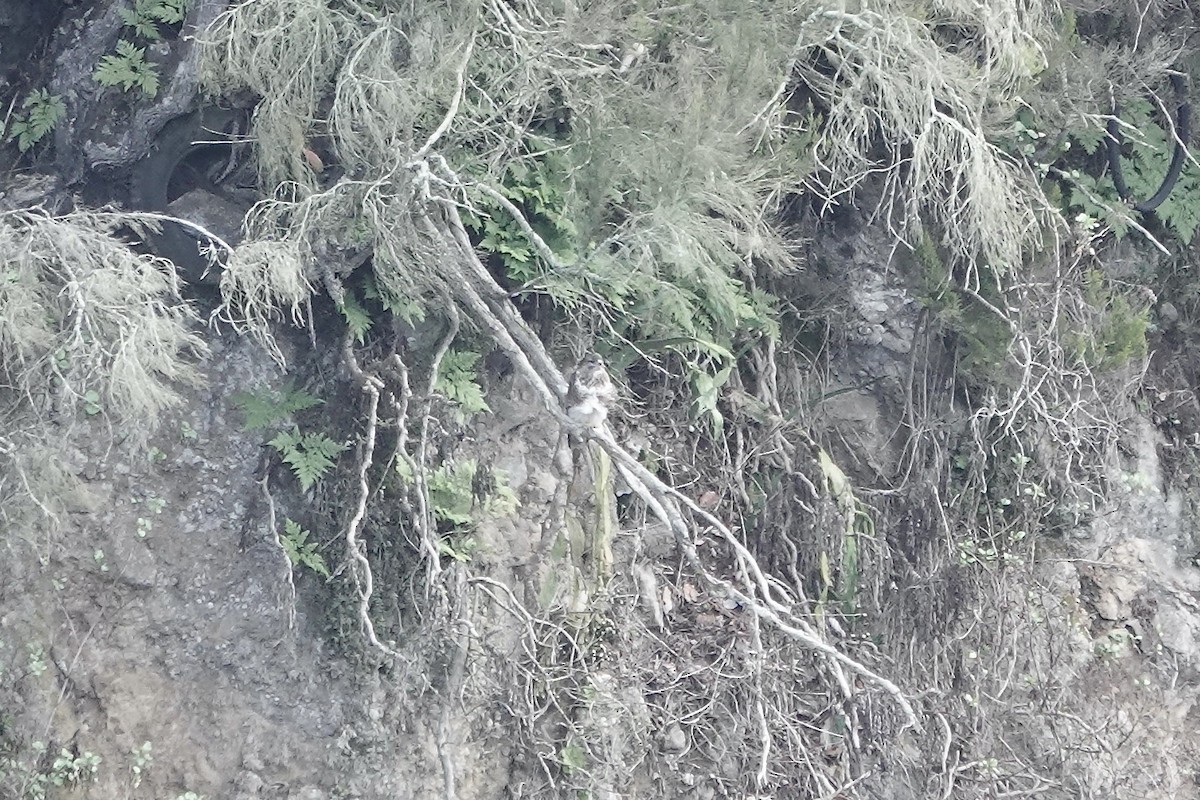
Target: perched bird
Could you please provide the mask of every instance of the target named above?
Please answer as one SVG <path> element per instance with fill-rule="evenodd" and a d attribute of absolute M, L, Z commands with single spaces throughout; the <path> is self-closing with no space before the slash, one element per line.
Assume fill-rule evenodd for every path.
<path fill-rule="evenodd" d="M 570 382 L 567 398 L 567 412 L 570 419 L 581 427 L 591 429 L 600 427 L 605 421 L 609 411 L 616 399 L 616 390 L 601 358 L 594 353 L 589 353 L 582 358 L 574 370 Z"/>

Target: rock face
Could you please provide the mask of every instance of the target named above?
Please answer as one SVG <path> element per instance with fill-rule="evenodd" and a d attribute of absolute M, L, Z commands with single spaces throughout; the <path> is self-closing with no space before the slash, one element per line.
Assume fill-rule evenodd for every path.
<path fill-rule="evenodd" d="M 316 574 L 289 566 L 268 522 L 298 515 L 313 498 L 263 494 L 262 432 L 244 430 L 234 396 L 240 391 L 278 382 L 276 365 L 261 349 L 233 336 L 213 335 L 207 385 L 150 443 L 150 458 L 111 444 L 102 419 L 79 426 L 68 467 L 81 482 L 65 499 L 66 516 L 56 533 L 5 531 L 10 579 L 0 586 L 0 660 L 11 679 L 1 691 L 12 733 L 0 785 L 14 797 L 53 767 L 32 748 L 36 735 L 53 750 L 102 758 L 94 781 L 81 780 L 90 798 L 175 798 L 190 790 L 213 799 L 443 797 L 446 754 L 451 754 L 456 797 L 521 797 L 538 773 L 506 707 L 513 700 L 501 677 L 519 655 L 523 624 L 504 614 L 490 615 L 453 690 L 453 648 L 413 672 L 364 655 L 354 614 L 337 616 Z M 1092 522 L 1042 546 L 1042 559 L 1007 571 L 1002 606 L 969 609 L 964 632 L 1003 623 L 1019 656 L 995 672 L 984 651 L 964 648 L 954 653 L 962 674 L 945 710 L 927 716 L 927 731 L 886 743 L 888 758 L 909 758 L 946 740 L 937 713 L 959 725 L 957 706 L 981 727 L 974 747 L 995 733 L 1020 755 L 1112 796 L 1129 786 L 1145 797 L 1197 797 L 1190 765 L 1196 763 L 1200 570 L 1190 561 L 1192 544 L 1182 497 L 1164 486 L 1155 428 L 1144 422 L 1130 428 L 1130 456 L 1113 468 L 1108 506 Z M 670 775 L 673 797 L 715 798 L 714 779 L 737 779 L 739 764 L 699 756 L 714 732 L 661 712 L 661 690 L 628 667 L 650 656 L 663 686 L 677 684 L 702 667 L 695 654 L 626 650 L 582 685 L 571 728 L 580 738 L 558 756 L 568 762 L 602 749 L 611 759 L 589 773 L 597 797 L 649 796 L 655 781 Z M 516 595 L 533 596 L 548 584 L 529 568 L 554 542 L 545 538 L 547 512 L 565 486 L 558 436 L 526 387 L 493 377 L 487 398 L 494 412 L 469 431 L 467 451 L 493 464 L 522 503 L 519 514 L 481 527 L 473 569 Z M 657 584 L 656 571 L 676 558 L 671 542 L 655 544 L 634 552 L 626 537 L 616 550 L 617 571 L 641 582 L 642 624 L 681 628 L 681 606 L 704 604 L 695 587 Z M 736 607 L 721 606 L 698 615 L 685 635 L 700 652 L 744 641 Z M 864 390 L 854 424 L 864 431 L 888 429 L 889 393 Z M 927 797 L 916 777 L 880 768 L 877 790 L 890 797 Z M 888 623 L 922 639 L 932 669 L 939 669 L 939 634 L 921 633 L 900 601 Z M 927 778 L 952 796 L 971 767 L 950 763 Z M 813 717 L 824 729 L 830 763 L 846 754 L 836 716 Z M 1019 724 L 991 715 L 975 682 L 1023 713 Z M 338 560 L 341 531 L 313 529 L 331 563 Z M 302 363 L 309 345 L 303 337 L 284 342 L 288 360 Z M 134 751 L 150 741 L 152 760 L 133 778 Z M 550 732 L 569 723 L 552 712 L 537 722 Z M 957 613 L 945 611 L 946 637 L 955 639 Z"/>
<path fill-rule="evenodd" d="M 490 413 L 458 426 L 429 414 L 438 448 L 471 460 L 462 485 L 440 511 L 470 515 L 509 492 L 516 512 L 485 515 L 469 537 L 443 536 L 416 560 L 408 538 L 416 516 L 436 512 L 403 506 L 392 519 L 372 519 L 361 531 L 372 559 L 386 574 L 365 613 L 345 540 L 357 482 L 301 490 L 259 430 L 248 430 L 236 398 L 240 392 L 280 388 L 276 361 L 227 329 L 210 328 L 206 383 L 143 447 L 114 441 L 103 412 L 68 422 L 64 485 L 53 523 L 0 528 L 0 798 L 373 800 L 373 798 L 732 797 L 727 787 L 769 787 L 786 798 L 795 786 L 770 784 L 773 760 L 788 752 L 773 732 L 797 724 L 821 745 L 803 752 L 828 797 L 1200 797 L 1200 576 L 1192 495 L 1174 485 L 1163 466 L 1164 437 L 1143 415 L 1130 412 L 1122 453 L 1110 462 L 1105 500 L 1088 520 L 1005 553 L 972 530 L 945 531 L 944 507 L 978 499 L 939 496 L 905 478 L 918 460 L 902 432 L 910 428 L 914 354 L 937 343 L 923 338 L 922 306 L 884 225 L 822 232 L 810 252 L 831 320 L 825 381 L 804 425 L 848 466 L 832 499 L 827 488 L 741 476 L 748 507 L 772 491 L 828 501 L 811 513 L 856 534 L 854 547 L 871 552 L 876 594 L 847 616 L 862 628 L 842 630 L 829 609 L 853 605 L 829 575 L 831 547 L 808 573 L 797 553 L 811 531 L 789 521 L 759 528 L 741 519 L 745 547 L 782 552 L 819 632 L 837 646 L 854 647 L 880 671 L 895 669 L 902 691 L 919 699 L 922 728 L 906 730 L 852 673 L 836 702 L 794 690 L 834 665 L 808 654 L 765 664 L 772 643 L 757 619 L 729 597 L 717 597 L 680 569 L 679 541 L 630 510 L 627 486 L 614 491 L 610 464 L 557 427 L 536 396 L 498 365 L 485 372 Z M 129 97 L 99 89 L 90 77 L 121 26 L 118 3 L 61 4 L 15 0 L 0 9 L 0 88 L 15 85 L 16 64 L 44 53 L 45 83 L 68 102 L 68 121 L 57 131 L 52 174 L 8 177 L 0 187 L 0 209 L 125 199 L 126 180 L 173 141 L 186 145 L 153 174 L 155 198 L 139 205 L 198 222 L 234 245 L 246 210 L 244 199 L 202 182 L 171 190 L 172 173 L 194 148 L 172 129 L 196 111 L 195 63 L 187 35 L 226 5 L 197 0 L 180 32 L 149 49 L 163 73 L 163 96 L 131 109 Z M 281 333 L 282 356 L 304 366 L 347 447 L 363 447 L 362 392 L 348 388 L 339 345 L 315 352 L 307 337 Z M 670 448 L 675 428 L 650 437 L 630 422 L 643 455 L 666 475 L 688 456 Z M 291 563 L 280 531 L 298 523 L 334 575 Z M 425 330 L 392 332 L 428 361 L 439 337 Z M 402 473 L 380 454 L 367 477 L 380 492 Z M 199 278 L 207 263 L 169 243 L 161 250 Z M 706 526 L 689 543 L 720 565 L 723 552 Z M 706 487 L 697 506 L 720 515 L 722 493 Z M 366 620 L 382 633 L 380 649 L 364 645 Z M 327 307 L 314 311 L 316 327 L 342 319 Z M 1003 498 L 983 497 L 983 512 L 1001 516 Z M 20 493 L 19 481 L 0 474 L 0 490 Z M 454 472 L 433 490 L 454 494 Z M 381 454 L 397 432 L 381 431 Z M 754 742 L 754 759 L 734 745 Z"/>

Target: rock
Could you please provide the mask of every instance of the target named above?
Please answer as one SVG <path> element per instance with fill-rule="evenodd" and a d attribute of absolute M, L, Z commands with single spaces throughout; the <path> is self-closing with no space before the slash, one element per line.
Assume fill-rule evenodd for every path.
<path fill-rule="evenodd" d="M 687 737 L 681 727 L 676 723 L 672 723 L 662 734 L 662 749 L 664 753 L 671 754 L 678 754 L 684 752 L 687 747 Z"/>

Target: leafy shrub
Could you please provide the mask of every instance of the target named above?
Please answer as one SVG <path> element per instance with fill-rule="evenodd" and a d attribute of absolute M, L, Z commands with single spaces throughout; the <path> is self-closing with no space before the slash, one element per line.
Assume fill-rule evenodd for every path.
<path fill-rule="evenodd" d="M 1140 199 L 1150 198 L 1158 189 L 1167 171 L 1175 145 L 1170 129 L 1155 121 L 1155 107 L 1146 98 L 1136 98 L 1121 106 L 1121 118 L 1136 131 L 1135 135 L 1127 134 L 1128 152 L 1121 157 L 1121 170 L 1131 196 Z M 1154 213 L 1167 229 L 1185 243 L 1191 242 L 1200 224 L 1200 168 L 1189 158 L 1172 191 Z M 1108 224 L 1118 236 L 1124 235 L 1129 227 L 1124 215 L 1128 212 L 1108 177 L 1097 178 L 1084 172 L 1074 171 L 1069 174 L 1078 187 L 1068 193 L 1070 208 L 1079 210 Z M 1072 131 L 1072 137 L 1087 154 L 1095 154 L 1103 143 L 1103 131 Z M 1106 203 L 1097 203 L 1095 198 L 1102 198 Z"/>

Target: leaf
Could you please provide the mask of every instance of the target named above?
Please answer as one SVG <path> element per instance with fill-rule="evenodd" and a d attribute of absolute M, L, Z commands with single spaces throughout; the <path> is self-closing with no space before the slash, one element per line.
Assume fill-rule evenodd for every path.
<path fill-rule="evenodd" d="M 156 66 L 145 61 L 145 50 L 136 46 L 130 41 L 122 39 L 116 45 L 116 53 L 102 57 L 93 75 L 94 79 L 103 86 L 120 86 L 126 93 L 134 88 L 140 88 L 145 96 L 154 97 L 158 92 L 159 79 Z"/>
<path fill-rule="evenodd" d="M 582 747 L 573 743 L 563 747 L 560 752 L 560 759 L 564 767 L 569 771 L 582 771 L 586 765 L 586 754 Z"/>
<path fill-rule="evenodd" d="M 247 430 L 254 430 L 268 427 L 287 418 L 296 412 L 323 404 L 324 401 L 307 392 L 295 388 L 293 381 L 289 380 L 279 390 L 262 393 L 241 392 L 234 395 L 233 401 L 245 415 L 244 426 Z"/>
<path fill-rule="evenodd" d="M 151 15 L 160 21 L 166 24 L 175 24 L 182 23 L 186 15 L 188 4 L 188 0 L 160 0 L 151 8 Z"/>
<path fill-rule="evenodd" d="M 693 402 L 694 407 L 699 416 L 708 418 L 712 424 L 714 436 L 720 436 L 723 429 L 724 417 L 717 407 L 720 391 L 728 381 L 732 370 L 732 365 L 720 370 L 713 375 L 698 369 L 692 373 L 692 384 L 695 395 Z"/>
<path fill-rule="evenodd" d="M 290 562 L 294 566 L 304 566 L 326 578 L 330 577 L 330 573 L 324 560 L 317 550 L 317 543 L 308 541 L 311 532 L 304 529 L 296 522 L 289 518 L 285 520 L 285 533 L 279 537 L 280 544 Z"/>
<path fill-rule="evenodd" d="M 16 115 L 10 127 L 8 141 L 16 140 L 19 152 L 25 152 L 51 132 L 66 115 L 66 106 L 60 95 L 51 95 L 47 89 L 43 88 L 31 92 L 21 104 L 22 113 Z"/>
<path fill-rule="evenodd" d="M 303 434 L 297 429 L 281 432 L 268 443 L 280 453 L 283 461 L 290 466 L 304 491 L 309 490 L 315 482 L 333 467 L 335 457 L 348 448 L 345 445 L 334 441 L 322 433 L 315 432 Z"/>
<path fill-rule="evenodd" d="M 484 391 L 477 381 L 476 365 L 481 357 L 479 353 L 461 350 L 450 350 L 444 357 L 439 368 L 435 389 L 458 407 L 459 414 L 465 419 L 478 413 L 491 411 L 485 399 Z"/>
<path fill-rule="evenodd" d="M 373 322 L 368 312 L 359 302 L 353 291 L 345 291 L 343 298 L 343 302 L 338 308 L 354 337 L 360 344 L 364 342 L 366 333 L 371 329 Z"/>
<path fill-rule="evenodd" d="M 1094 155 L 1107 135 L 1106 131 L 1097 127 L 1091 127 L 1072 131 L 1071 136 L 1080 146 L 1087 155 Z"/>
<path fill-rule="evenodd" d="M 135 34 L 152 41 L 162 39 L 155 20 L 149 16 L 147 8 L 149 4 L 144 0 L 139 0 L 133 8 L 120 8 L 118 12 L 126 26 L 134 29 Z"/>

